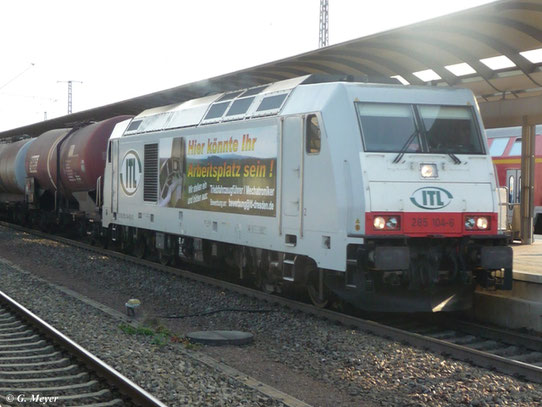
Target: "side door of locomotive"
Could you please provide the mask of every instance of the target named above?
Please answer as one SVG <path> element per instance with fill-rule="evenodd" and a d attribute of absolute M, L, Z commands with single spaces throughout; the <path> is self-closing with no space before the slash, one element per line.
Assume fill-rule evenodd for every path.
<path fill-rule="evenodd" d="M 302 234 L 302 218 L 301 213 L 302 203 L 303 157 L 303 117 L 286 117 L 282 123 L 281 156 L 282 157 L 281 164 L 282 168 L 281 175 L 281 228 L 283 233 L 291 237 L 286 240 L 287 243 L 294 244 L 298 236 Z"/>

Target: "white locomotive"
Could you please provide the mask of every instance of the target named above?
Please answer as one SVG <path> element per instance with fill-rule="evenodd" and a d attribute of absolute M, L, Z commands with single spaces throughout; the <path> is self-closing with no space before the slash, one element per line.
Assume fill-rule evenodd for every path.
<path fill-rule="evenodd" d="M 315 304 L 325 306 L 333 294 L 364 309 L 382 311 L 442 311 L 464 309 L 471 305 L 474 284 L 511 289 L 512 253 L 498 227 L 499 203 L 495 176 L 475 99 L 469 90 L 341 82 L 311 83 L 311 77 L 301 77 L 264 86 L 220 94 L 146 111 L 117 125 L 110 138 L 103 182 L 102 227 L 126 249 L 141 255 L 155 249 L 164 263 L 178 256 L 185 261 L 228 267 L 242 278 L 252 278 L 264 290 L 279 290 L 287 284 L 306 285 Z"/>

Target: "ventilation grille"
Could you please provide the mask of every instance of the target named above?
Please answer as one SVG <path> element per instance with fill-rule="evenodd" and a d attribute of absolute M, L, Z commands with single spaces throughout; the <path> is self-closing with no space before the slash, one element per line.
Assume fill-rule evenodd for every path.
<path fill-rule="evenodd" d="M 149 202 L 157 202 L 158 192 L 158 144 L 148 144 L 144 146 L 144 201 Z"/>

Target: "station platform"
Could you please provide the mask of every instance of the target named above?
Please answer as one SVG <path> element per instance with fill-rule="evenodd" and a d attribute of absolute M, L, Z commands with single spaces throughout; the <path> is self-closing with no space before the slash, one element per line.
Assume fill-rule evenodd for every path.
<path fill-rule="evenodd" d="M 509 291 L 494 291 L 478 289 L 475 294 L 473 312 L 475 318 L 504 327 L 514 329 L 523 328 L 542 333 L 542 235 L 536 235 L 533 245 L 513 245 L 514 258 L 513 269 L 513 289 Z"/>
<path fill-rule="evenodd" d="M 542 235 L 536 235 L 534 243 L 531 245 L 512 245 L 514 253 L 514 280 L 532 282 L 542 284 Z"/>

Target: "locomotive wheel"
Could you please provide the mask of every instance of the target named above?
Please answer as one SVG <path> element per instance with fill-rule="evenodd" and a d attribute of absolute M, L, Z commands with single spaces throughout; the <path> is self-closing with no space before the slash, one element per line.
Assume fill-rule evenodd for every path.
<path fill-rule="evenodd" d="M 98 247 L 105 249 L 107 249 L 109 245 L 108 245 L 110 238 L 110 230 L 108 229 L 103 229 L 102 231 L 100 226 L 96 227 L 96 225 L 92 235 L 92 244 Z"/>
<path fill-rule="evenodd" d="M 319 278 L 319 270 L 315 269 L 310 272 L 307 283 L 307 291 L 312 303 L 318 308 L 326 308 L 330 303 L 329 292 L 325 285 L 323 284 L 322 296 L 320 296 L 319 291 L 319 287 L 320 283 Z"/>
<path fill-rule="evenodd" d="M 82 220 L 79 220 L 76 224 L 74 229 L 78 237 L 83 238 L 87 236 L 87 226 L 86 221 Z"/>
<path fill-rule="evenodd" d="M 255 272 L 254 279 L 254 285 L 260 290 L 269 294 L 274 292 L 274 285 L 272 280 L 270 277 L 271 272 L 269 269 L 269 260 L 268 255 L 264 255 L 262 260 L 262 264 L 258 266 Z"/>
<path fill-rule="evenodd" d="M 171 264 L 173 256 L 165 250 L 161 249 L 159 250 L 158 251 L 158 257 L 160 264 L 166 266 Z"/>
<path fill-rule="evenodd" d="M 27 224 L 26 213 L 21 209 L 18 209 L 16 213 L 16 223 L 21 224 L 19 225 L 26 226 Z"/>
<path fill-rule="evenodd" d="M 266 277 L 264 276 L 260 276 L 257 280 L 256 285 L 260 290 L 268 294 L 274 293 L 275 291 L 275 287 L 273 283 Z"/>
<path fill-rule="evenodd" d="M 138 258 L 141 259 L 145 256 L 146 250 L 146 242 L 144 238 L 139 238 L 134 245 L 133 250 L 133 255 Z"/>
<path fill-rule="evenodd" d="M 43 232 L 47 232 L 48 228 L 48 224 L 45 218 L 43 217 L 42 216 L 39 220 L 39 229 Z"/>
<path fill-rule="evenodd" d="M 95 227 L 92 234 L 92 244 L 98 247 L 102 248 L 107 249 L 107 245 L 109 237 L 108 235 L 109 233 L 108 229 L 103 229 L 103 231 L 101 227 Z"/>
<path fill-rule="evenodd" d="M 120 240 L 119 244 L 121 252 L 127 254 L 129 254 L 133 252 L 133 241 L 130 236 L 126 236 L 126 234 L 122 234 Z"/>
<path fill-rule="evenodd" d="M 107 249 L 107 240 L 100 236 L 93 236 L 91 239 L 91 243 L 92 245 L 100 248 Z"/>

